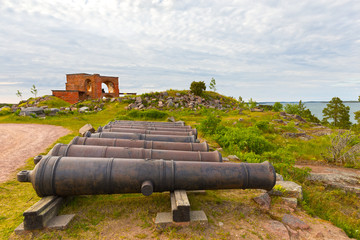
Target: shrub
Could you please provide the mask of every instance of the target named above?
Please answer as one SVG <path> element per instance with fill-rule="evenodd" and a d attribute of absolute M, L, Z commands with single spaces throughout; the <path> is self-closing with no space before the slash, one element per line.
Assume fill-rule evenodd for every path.
<path fill-rule="evenodd" d="M 200 82 L 193 81 L 191 84 L 190 88 L 191 92 L 198 96 L 201 96 L 202 94 L 202 92 L 206 90 L 206 86 L 204 82 L 205 81 L 198 81 Z"/>
<path fill-rule="evenodd" d="M 275 102 L 273 106 L 273 111 L 278 112 L 282 110 L 283 109 L 283 105 L 279 102 Z"/>
<path fill-rule="evenodd" d="M 201 121 L 199 127 L 198 127 L 200 131 L 204 133 L 206 135 L 211 135 L 215 134 L 216 131 L 218 126 L 221 121 L 221 119 L 217 118 L 212 114 L 211 114 L 207 116 L 207 118 Z"/>
<path fill-rule="evenodd" d="M 155 110 L 148 110 L 144 111 L 136 110 L 132 110 L 128 112 L 127 116 L 136 119 L 152 120 L 157 119 L 163 119 L 168 116 L 167 113 L 161 111 Z"/>
<path fill-rule="evenodd" d="M 8 107 L 3 107 L 0 112 L 0 116 L 6 115 L 11 113 L 11 109 Z"/>

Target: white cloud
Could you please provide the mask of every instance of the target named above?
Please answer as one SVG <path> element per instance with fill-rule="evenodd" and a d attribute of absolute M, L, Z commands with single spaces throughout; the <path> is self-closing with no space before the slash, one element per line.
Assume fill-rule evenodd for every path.
<path fill-rule="evenodd" d="M 346 95 L 358 98 L 354 88 L 341 82 L 347 79 L 359 79 L 360 47 L 359 43 L 360 29 L 360 2 L 356 0 L 300 1 L 270 1 L 262 2 L 245 0 L 223 1 L 195 1 L 155 0 L 151 1 L 131 0 L 120 1 L 70 0 L 56 0 L 52 1 L 38 0 L 1 0 L 0 9 L 0 52 L 0 79 L 6 82 L 24 82 L 25 86 L 38 85 L 45 88 L 65 87 L 65 73 L 84 72 L 120 76 L 120 86 L 139 91 L 175 88 L 187 89 L 191 81 L 198 80 L 210 81 L 211 77 L 215 77 L 219 86 L 217 90 L 228 95 L 241 95 L 238 89 L 230 86 L 247 87 L 247 94 L 257 97 L 266 95 L 271 98 L 267 92 L 283 84 L 285 90 L 299 89 L 291 96 L 296 100 L 311 92 L 327 90 L 327 95 L 335 95 L 339 85 L 350 88 Z M 278 91 L 273 97 L 279 100 L 289 96 Z"/>

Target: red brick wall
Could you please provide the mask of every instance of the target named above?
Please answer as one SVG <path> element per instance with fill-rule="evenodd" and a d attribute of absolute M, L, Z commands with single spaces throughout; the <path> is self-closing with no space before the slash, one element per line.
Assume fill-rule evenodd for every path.
<path fill-rule="evenodd" d="M 53 96 L 57 97 L 64 100 L 64 101 L 68 102 L 72 104 L 77 103 L 79 100 L 79 92 L 75 91 L 68 91 L 56 90 L 52 90 Z"/>

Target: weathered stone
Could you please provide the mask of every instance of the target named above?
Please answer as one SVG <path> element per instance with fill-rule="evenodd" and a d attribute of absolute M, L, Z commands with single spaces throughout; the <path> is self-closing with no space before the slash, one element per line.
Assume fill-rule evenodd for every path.
<path fill-rule="evenodd" d="M 276 174 L 276 181 L 284 181 L 284 180 L 283 176 L 277 173 Z"/>
<path fill-rule="evenodd" d="M 177 92 L 176 95 L 176 96 L 180 96 L 181 94 Z"/>
<path fill-rule="evenodd" d="M 47 110 L 47 114 L 51 116 L 55 116 L 59 111 L 60 113 L 60 109 L 56 108 L 51 108 Z"/>
<path fill-rule="evenodd" d="M 304 123 L 308 122 L 300 116 L 299 115 L 295 115 L 295 117 L 294 118 L 299 121 Z"/>
<path fill-rule="evenodd" d="M 320 182 L 323 184 L 328 187 L 341 189 L 347 192 L 353 192 L 360 196 L 360 174 L 354 171 L 355 172 L 346 172 L 342 171 L 342 172 L 338 171 L 335 169 L 330 169 L 330 167 L 326 173 L 310 173 L 308 177 L 306 178 L 310 181 L 316 182 Z"/>
<path fill-rule="evenodd" d="M 158 104 L 159 107 L 163 107 L 164 106 L 162 101 L 159 101 Z"/>
<path fill-rule="evenodd" d="M 253 198 L 253 199 L 259 206 L 260 204 L 260 207 L 266 210 L 270 210 L 271 203 L 271 199 L 268 193 L 265 193 L 260 196 L 256 197 Z"/>
<path fill-rule="evenodd" d="M 310 228 L 310 226 L 309 225 L 298 218 L 292 215 L 286 214 L 285 214 L 282 219 L 282 222 L 286 225 L 295 230 L 302 229 L 300 230 L 305 230 Z"/>
<path fill-rule="evenodd" d="M 19 115 L 22 116 L 32 116 L 30 115 L 35 114 L 37 116 L 45 116 L 44 110 L 43 108 L 35 107 L 30 107 L 26 108 L 22 108 Z"/>
<path fill-rule="evenodd" d="M 298 199 L 302 200 L 303 195 L 302 191 L 302 187 L 299 185 L 293 182 L 289 181 L 277 181 L 275 186 L 278 185 L 282 187 L 282 188 L 286 190 L 286 196 L 290 197 L 294 197 Z"/>
<path fill-rule="evenodd" d="M 79 132 L 83 137 L 84 135 L 87 131 L 89 131 L 93 133 L 95 132 L 95 130 L 91 124 L 85 124 L 84 126 L 79 129 Z"/>
<path fill-rule="evenodd" d="M 287 206 L 288 206 L 293 209 L 296 209 L 298 203 L 297 198 L 287 198 L 283 197 L 282 199 L 284 204 Z"/>
<path fill-rule="evenodd" d="M 250 111 L 253 112 L 264 112 L 264 109 L 262 108 L 251 108 Z"/>
<path fill-rule="evenodd" d="M 137 99 L 135 100 L 137 104 L 138 103 L 142 103 L 142 98 L 140 96 L 135 98 Z"/>
<path fill-rule="evenodd" d="M 284 135 L 282 136 L 289 138 L 299 138 L 303 140 L 309 140 L 313 138 L 312 136 L 308 135 L 305 133 L 297 133 L 287 132 L 282 134 Z"/>
<path fill-rule="evenodd" d="M 265 229 L 276 237 L 276 239 L 286 240 L 290 240 L 290 237 L 287 229 L 284 224 L 278 221 L 273 220 L 269 220 L 268 222 L 263 223 L 263 228 Z"/>
<path fill-rule="evenodd" d="M 81 113 L 88 111 L 89 111 L 89 107 L 85 106 L 84 106 L 80 108 L 79 111 Z"/>
<path fill-rule="evenodd" d="M 282 124 L 285 122 L 281 119 L 273 119 L 272 121 Z"/>
<path fill-rule="evenodd" d="M 172 116 L 170 117 L 168 117 L 167 120 L 169 122 L 175 122 L 175 118 Z"/>
<path fill-rule="evenodd" d="M 235 161 L 240 161 L 240 159 L 235 155 L 229 155 L 226 157 L 230 160 Z"/>

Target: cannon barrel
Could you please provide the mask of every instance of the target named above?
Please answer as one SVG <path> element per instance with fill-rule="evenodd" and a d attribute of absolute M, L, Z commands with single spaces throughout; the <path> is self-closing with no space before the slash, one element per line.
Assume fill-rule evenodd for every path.
<path fill-rule="evenodd" d="M 101 129 L 114 129 L 118 128 L 125 129 L 142 129 L 160 131 L 179 132 L 190 132 L 194 135 L 197 136 L 197 129 L 187 128 L 181 128 L 163 127 L 157 127 L 141 125 L 106 125 Z"/>
<path fill-rule="evenodd" d="M 142 148 L 126 148 L 120 147 L 98 146 L 63 144 L 57 143 L 53 148 L 48 154 L 54 156 L 89 157 L 107 158 L 112 157 L 116 158 L 139 159 L 158 159 L 180 161 L 193 161 L 216 162 L 222 162 L 222 156 L 218 151 L 210 152 L 177 151 L 171 150 L 146 149 Z"/>
<path fill-rule="evenodd" d="M 168 150 L 189 151 L 193 151 L 208 152 L 210 148 L 206 142 L 200 143 L 195 143 L 189 142 L 190 143 L 177 142 L 166 142 L 156 141 L 134 140 L 125 139 L 109 138 L 92 138 L 80 137 L 76 136 L 69 144 L 82 145 L 91 145 L 104 146 L 125 147 L 134 148 L 157 149 Z"/>
<path fill-rule="evenodd" d="M 157 124 L 147 123 L 149 124 L 143 123 L 132 122 L 126 123 L 118 123 L 110 122 L 105 126 L 110 126 L 121 127 L 125 126 L 126 127 L 130 126 L 133 127 L 157 127 L 168 128 L 185 129 L 192 129 L 192 127 L 188 125 L 183 126 L 179 125 L 169 125 Z"/>
<path fill-rule="evenodd" d="M 84 136 L 86 137 L 97 138 L 116 138 L 123 139 L 144 140 L 153 141 L 174 142 L 196 142 L 196 139 L 194 135 L 188 136 L 163 135 L 152 135 L 148 134 L 132 133 L 109 132 L 104 132 L 96 133 L 92 134 L 89 130 L 88 132 L 86 132 Z"/>
<path fill-rule="evenodd" d="M 193 135 L 192 131 L 181 132 L 169 131 L 164 131 L 152 130 L 142 129 L 124 128 L 112 128 L 104 129 L 103 127 L 99 127 L 97 130 L 97 132 L 112 132 L 131 133 L 149 134 L 152 135 L 174 135 L 185 136 L 189 136 Z"/>
<path fill-rule="evenodd" d="M 224 189 L 260 189 L 271 190 L 275 184 L 276 179 L 274 167 L 268 162 L 259 163 L 222 163 L 200 162 L 188 162 L 157 160 L 126 159 L 110 158 L 87 158 L 83 159 L 75 157 L 46 156 L 43 160 L 38 163 L 32 171 L 20 171 L 17 176 L 19 182 L 31 182 L 38 196 L 42 197 L 53 195 L 63 196 L 80 195 L 110 194 L 131 193 L 142 193 L 149 196 L 152 192 L 158 192 L 180 190 L 201 190 Z"/>
<path fill-rule="evenodd" d="M 134 124 L 132 123 L 136 124 L 153 125 L 161 125 L 166 126 L 164 125 L 171 126 L 185 126 L 184 122 L 183 121 L 173 122 L 159 122 L 143 121 L 139 121 L 121 120 L 116 120 L 109 123 L 112 124 Z"/>

